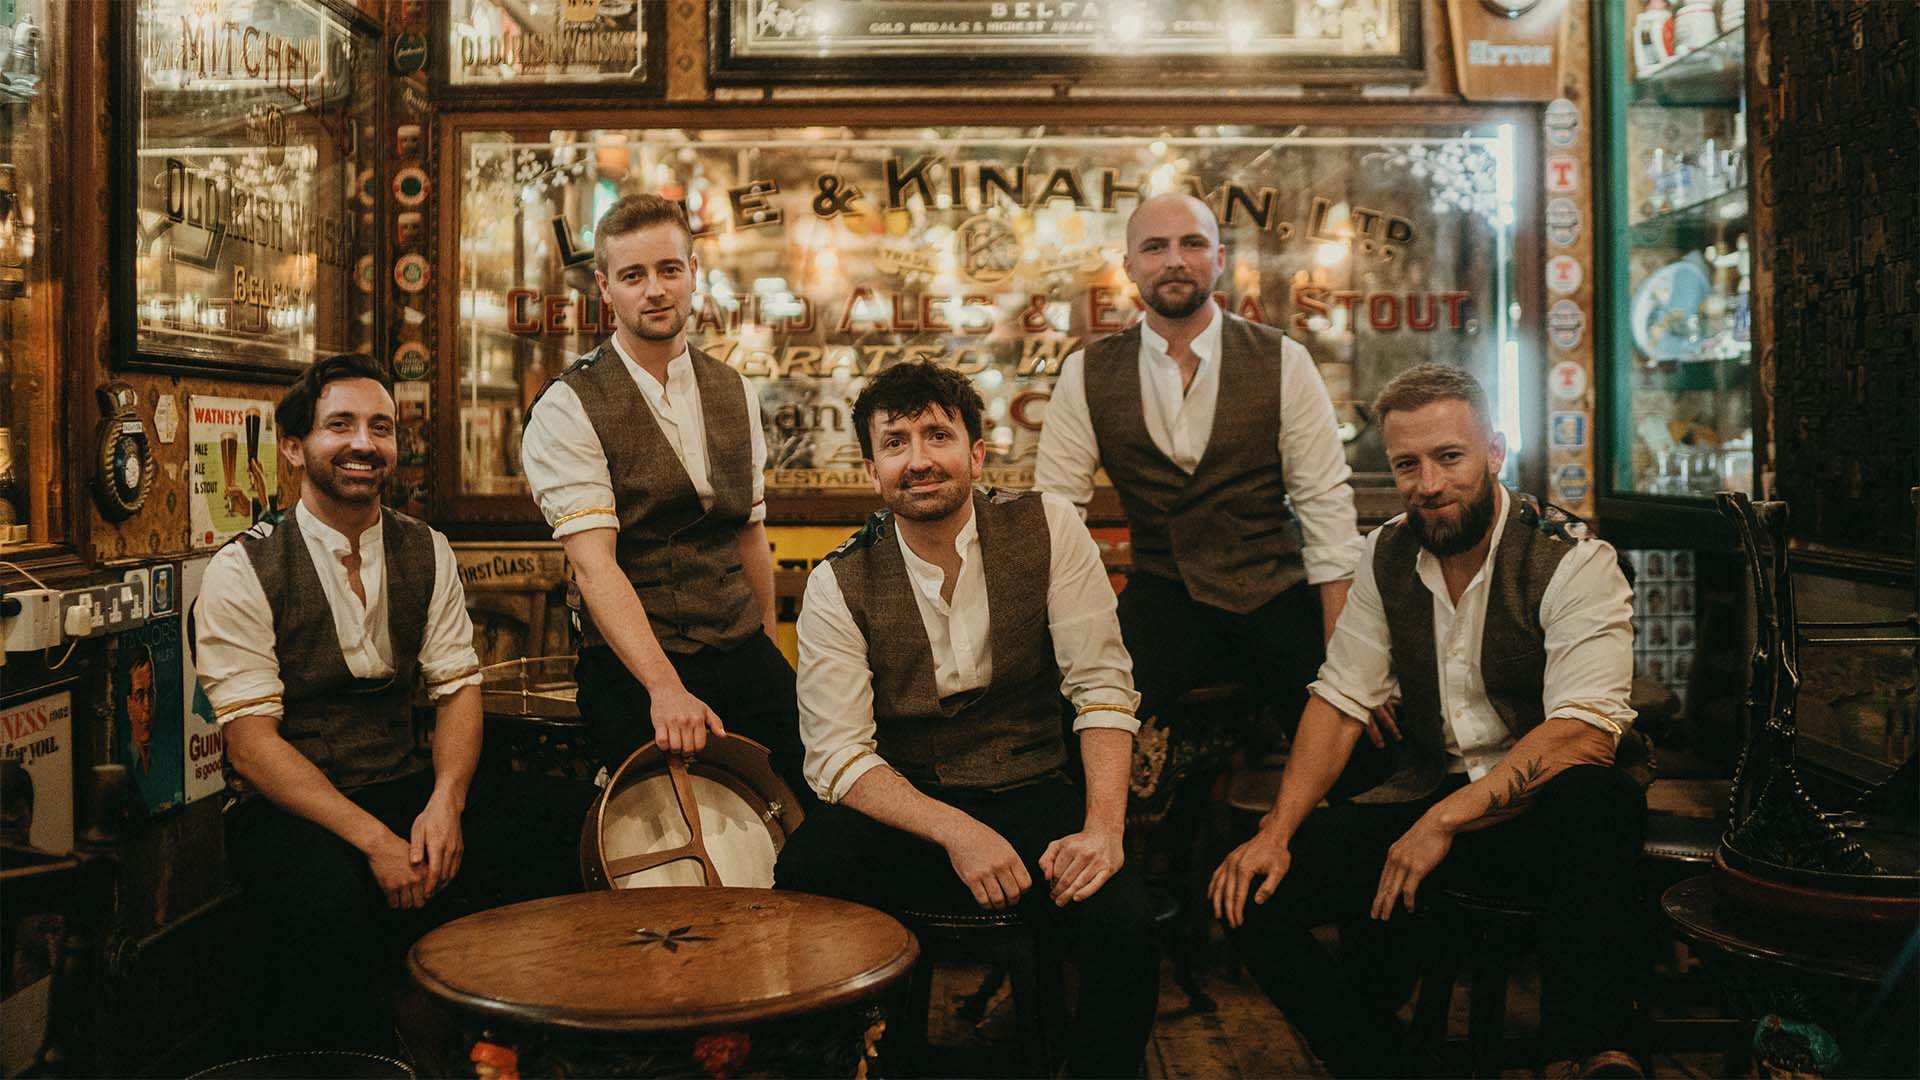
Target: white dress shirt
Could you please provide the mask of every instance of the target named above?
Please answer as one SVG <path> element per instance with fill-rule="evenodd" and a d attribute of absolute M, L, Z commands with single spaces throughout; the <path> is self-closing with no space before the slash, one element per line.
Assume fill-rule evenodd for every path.
<path fill-rule="evenodd" d="M 1632 592 L 1618 568 L 1614 549 L 1602 540 L 1590 539 L 1575 544 L 1559 563 L 1544 592 L 1539 611 L 1546 655 L 1542 702 L 1545 718 L 1562 717 L 1584 721 L 1620 739 L 1637 715 L 1628 704 L 1632 675 Z M 1481 652 L 1494 560 L 1506 526 L 1510 495 L 1497 486 L 1497 508 L 1489 554 L 1456 603 L 1451 601 L 1438 559 L 1422 547 L 1416 558 L 1417 573 L 1434 598 L 1432 616 L 1442 712 L 1451 772 L 1465 772 L 1472 781 L 1484 776 L 1515 741 L 1489 701 L 1481 669 Z M 1372 708 L 1397 695 L 1397 683 L 1391 666 L 1388 621 L 1373 570 L 1374 550 L 1384 529 L 1369 535 L 1324 663 L 1309 690 L 1353 720 L 1364 722 Z"/>
<path fill-rule="evenodd" d="M 246 551 L 241 543 L 229 543 L 215 554 L 208 565 L 194 611 L 196 673 L 221 725 L 240 715 L 283 716 L 281 667 L 300 658 L 277 656 L 271 607 Z M 321 521 L 303 502 L 297 520 L 332 613 L 341 650 L 351 674 L 364 679 L 384 679 L 395 671 L 389 624 L 388 596 L 382 527 L 377 523 L 359 536 L 360 578 L 367 600 L 363 603 L 350 587 L 343 558 L 353 550 L 349 539 Z M 440 699 L 466 686 L 480 684 L 479 664 L 456 562 L 446 537 L 433 530 L 435 577 L 418 663 L 432 699 Z M 262 520 L 246 532 L 253 537 L 269 536 L 275 525 Z"/>
<path fill-rule="evenodd" d="M 800 732 L 805 746 L 804 777 L 824 801 L 837 802 L 863 774 L 885 762 L 876 752 L 873 690 L 867 643 L 848 608 L 830 561 L 821 561 L 810 573 L 797 626 L 799 653 L 797 680 Z M 1048 623 L 1064 692 L 1079 712 L 1073 729 L 1114 728 L 1137 733 L 1138 694 L 1133 689 L 1130 658 L 1121 641 L 1116 614 L 1116 598 L 1095 544 L 1072 504 L 1056 496 L 1042 495 L 1050 540 Z M 950 602 L 941 599 L 944 571 L 919 557 L 902 539 L 900 547 L 933 655 L 937 693 L 943 698 L 989 685 L 993 669 L 988 596 L 976 520 L 971 516 L 954 541 L 962 559 Z"/>
<path fill-rule="evenodd" d="M 1308 583 L 1317 584 L 1349 577 L 1359 556 L 1361 544 L 1345 452 L 1339 438 L 1334 410 L 1318 370 L 1304 346 L 1289 338 L 1282 348 L 1278 450 L 1288 498 L 1303 530 L 1302 557 Z M 1142 322 L 1139 367 L 1145 425 L 1157 449 L 1190 475 L 1200 462 L 1210 439 L 1220 387 L 1222 314 L 1210 303 L 1211 321 L 1190 345 L 1200 362 L 1191 384 L 1183 389 L 1178 363 L 1167 352 L 1167 341 Z M 1052 389 L 1040 438 L 1034 485 L 1084 507 L 1091 497 L 1101 454 L 1088 408 L 1085 387 L 1085 351 L 1069 354 Z"/>
<path fill-rule="evenodd" d="M 619 528 L 608 463 L 604 448 L 574 389 L 563 381 L 548 387 L 532 411 L 522 440 L 522 465 L 535 498 L 556 539 L 593 528 Z M 653 416 L 688 475 L 705 508 L 713 504 L 704 417 L 690 357 L 685 349 L 668 364 L 665 385 L 629 357 L 616 336 L 608 341 L 641 392 Z M 757 391 L 743 374 L 741 380 L 747 402 L 752 492 L 749 523 L 765 519 L 764 474 L 767 452 Z"/>

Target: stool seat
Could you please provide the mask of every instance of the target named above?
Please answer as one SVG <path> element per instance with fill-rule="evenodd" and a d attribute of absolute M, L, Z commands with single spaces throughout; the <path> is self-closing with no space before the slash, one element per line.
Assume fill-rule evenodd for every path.
<path fill-rule="evenodd" d="M 995 931 L 1028 933 L 1027 921 L 1016 908 L 1001 911 L 942 909 L 923 909 L 906 909 L 899 912 L 899 917 L 917 931 L 924 930 L 939 932 L 964 933 Z"/>

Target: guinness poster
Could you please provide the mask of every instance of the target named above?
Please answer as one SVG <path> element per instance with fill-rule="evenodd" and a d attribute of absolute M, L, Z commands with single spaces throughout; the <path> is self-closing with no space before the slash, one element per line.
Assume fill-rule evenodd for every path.
<path fill-rule="evenodd" d="M 320 355 L 372 349 L 372 227 L 378 183 L 371 150 L 374 115 L 374 50 L 353 11 L 323 0 L 285 0 L 269 4 L 230 0 L 142 0 L 114 5 L 115 27 L 133 64 L 118 71 L 121 124 L 113 250 L 113 316 L 120 361 L 135 366 L 217 369 L 240 376 L 291 377 Z"/>
<path fill-rule="evenodd" d="M 687 327 L 691 342 L 750 377 L 760 390 L 773 492 L 866 487 L 849 407 L 868 376 L 897 361 L 930 359 L 971 375 L 987 403 L 988 482 L 1027 486 L 1053 380 L 1069 353 L 1127 326 L 1139 314 L 1122 264 L 1127 216 L 1145 194 L 1187 190 L 1208 202 L 1222 221 L 1228 260 L 1215 299 L 1233 313 L 1282 328 L 1306 345 L 1326 379 L 1355 468 L 1386 484 L 1379 441 L 1363 406 L 1389 377 L 1419 361 L 1442 360 L 1476 371 L 1505 408 L 1516 408 L 1518 371 L 1537 346 L 1523 338 L 1514 293 L 1514 143 L 1511 131 L 1356 131 L 1209 125 L 1184 129 L 875 129 L 469 132 L 462 134 L 455 376 L 461 438 L 458 494 L 515 495 L 527 491 L 518 456 L 526 408 L 545 381 L 614 331 L 592 275 L 593 223 L 624 192 L 650 190 L 683 202 L 696 233 L 699 281 Z"/>

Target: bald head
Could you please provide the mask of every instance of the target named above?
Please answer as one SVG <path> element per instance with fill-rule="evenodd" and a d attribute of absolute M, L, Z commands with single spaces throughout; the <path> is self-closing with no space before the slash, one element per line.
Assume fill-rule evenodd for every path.
<path fill-rule="evenodd" d="M 1185 192 L 1170 192 L 1152 196 L 1138 204 L 1128 218 L 1126 230 L 1129 251 L 1135 248 L 1143 231 L 1173 228 L 1183 231 L 1188 227 L 1197 227 L 1206 233 L 1217 244 L 1219 240 L 1218 224 L 1213 212 L 1204 202 Z"/>
<path fill-rule="evenodd" d="M 1161 333 L 1181 327 L 1193 330 L 1192 319 L 1203 329 L 1212 314 L 1205 309 L 1226 262 L 1216 219 L 1205 203 L 1185 193 L 1159 194 L 1140 203 L 1129 218 L 1123 268 L 1146 305 L 1149 322 Z"/>

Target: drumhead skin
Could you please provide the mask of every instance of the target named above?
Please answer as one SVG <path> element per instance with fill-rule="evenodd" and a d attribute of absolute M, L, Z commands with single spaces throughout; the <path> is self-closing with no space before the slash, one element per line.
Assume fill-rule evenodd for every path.
<path fill-rule="evenodd" d="M 708 885 L 771 888 L 776 855 L 803 818 L 792 792 L 770 768 L 766 747 L 742 735 L 714 738 L 696 755 L 671 755 L 652 742 L 640 748 L 610 777 L 583 830 L 581 848 L 582 877 L 589 889 Z"/>

